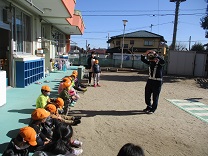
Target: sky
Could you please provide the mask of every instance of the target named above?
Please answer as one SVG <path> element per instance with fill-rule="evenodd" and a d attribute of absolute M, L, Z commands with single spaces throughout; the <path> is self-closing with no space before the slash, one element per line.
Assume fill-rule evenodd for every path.
<path fill-rule="evenodd" d="M 123 34 L 124 27 L 122 20 L 128 20 L 125 29 L 125 33 L 136 32 L 134 31 L 145 30 L 154 33 L 158 34 L 164 37 L 167 42 L 168 47 L 172 42 L 175 13 L 176 4 L 174 2 L 170 2 L 170 0 L 76 0 L 76 4 L 75 9 L 81 11 L 82 17 L 85 25 L 85 29 L 83 35 L 72 35 L 71 37 L 72 41 L 76 42 L 79 47 L 86 49 L 86 43 L 90 44 L 90 48 L 107 48 L 107 41 L 110 37 L 119 35 Z M 206 15 L 206 9 L 207 5 L 206 0 L 188 0 L 180 3 L 178 21 L 177 34 L 176 38 L 176 42 L 183 45 L 187 47 L 194 45 L 196 43 L 200 43 L 204 44 L 208 42 L 208 40 L 205 36 L 205 31 L 200 25 L 200 19 Z"/>

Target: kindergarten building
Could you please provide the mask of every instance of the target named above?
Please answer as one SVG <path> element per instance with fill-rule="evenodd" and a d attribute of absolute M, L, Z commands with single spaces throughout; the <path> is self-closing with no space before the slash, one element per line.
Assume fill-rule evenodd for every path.
<path fill-rule="evenodd" d="M 0 0 L 0 35 L 1 33 L 0 42 L 0 74 L 1 80 L 5 79 L 6 86 L 19 87 L 24 87 L 44 77 L 45 68 L 50 66 L 50 59 L 55 57 L 58 53 L 66 53 L 70 51 L 71 35 L 83 35 L 85 27 L 80 11 L 75 10 L 76 0 Z"/>

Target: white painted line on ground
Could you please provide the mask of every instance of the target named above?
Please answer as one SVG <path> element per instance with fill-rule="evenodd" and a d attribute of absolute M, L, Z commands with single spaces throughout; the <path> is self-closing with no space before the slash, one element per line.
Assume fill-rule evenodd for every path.
<path fill-rule="evenodd" d="M 208 116 L 208 113 L 194 113 L 195 115 L 202 116 Z"/>
<path fill-rule="evenodd" d="M 181 109 L 187 112 L 201 120 L 207 122 L 208 124 L 208 118 L 207 120 L 208 114 L 208 109 L 207 105 L 204 104 L 199 102 L 193 102 L 186 100 L 169 99 L 168 99 L 167 99 L 168 101 Z M 199 111 L 203 111 L 203 113 L 195 112 L 192 111 L 194 110 Z M 185 107 L 185 106 L 189 106 L 190 107 Z"/>
<path fill-rule="evenodd" d="M 202 103 L 191 103 L 185 102 L 187 103 L 183 102 L 185 103 L 177 103 L 177 105 L 182 106 L 197 106 L 195 105 L 200 106 L 206 106 Z"/>
<path fill-rule="evenodd" d="M 184 109 L 191 110 L 208 110 L 208 108 L 206 107 L 188 107 L 190 108 L 186 108 Z"/>

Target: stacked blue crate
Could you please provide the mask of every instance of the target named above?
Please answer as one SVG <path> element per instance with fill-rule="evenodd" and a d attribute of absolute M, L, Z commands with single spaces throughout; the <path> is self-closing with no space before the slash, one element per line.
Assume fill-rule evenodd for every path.
<path fill-rule="evenodd" d="M 44 62 L 41 58 L 40 60 L 24 61 L 16 61 L 16 87 L 24 88 L 24 87 L 29 85 L 38 80 L 44 77 Z"/>

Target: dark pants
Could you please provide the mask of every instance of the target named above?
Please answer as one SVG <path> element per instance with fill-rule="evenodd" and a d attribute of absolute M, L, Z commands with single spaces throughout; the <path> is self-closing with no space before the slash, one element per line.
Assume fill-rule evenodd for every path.
<path fill-rule="evenodd" d="M 89 85 L 91 82 L 93 72 L 89 72 Z"/>
<path fill-rule="evenodd" d="M 163 81 L 152 80 L 148 79 L 145 87 L 145 102 L 147 106 L 150 110 L 154 112 L 157 108 L 159 96 L 161 90 L 162 82 Z M 153 102 L 151 105 L 151 95 L 152 97 Z"/>

